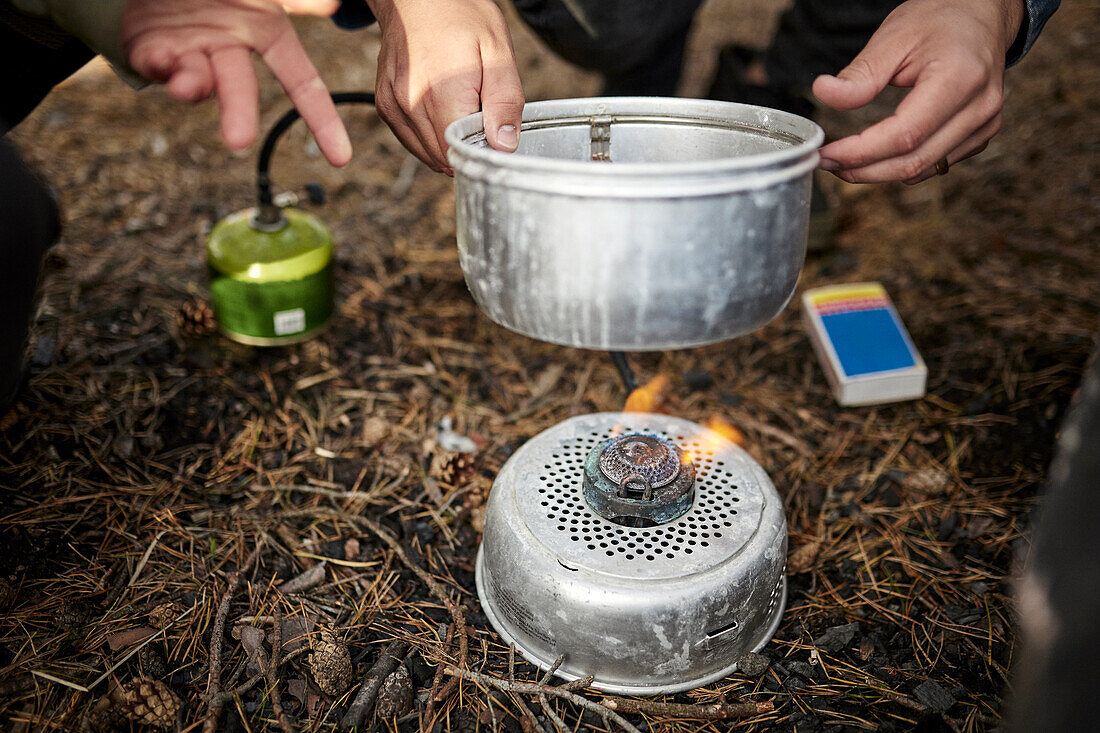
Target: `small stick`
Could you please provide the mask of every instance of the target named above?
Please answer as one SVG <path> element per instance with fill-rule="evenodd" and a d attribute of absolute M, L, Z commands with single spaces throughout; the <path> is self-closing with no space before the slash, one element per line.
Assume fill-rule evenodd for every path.
<path fill-rule="evenodd" d="M 613 710 L 560 687 L 554 687 L 533 683 L 511 682 L 469 670 L 456 668 L 452 665 L 447 665 L 445 673 L 455 678 L 460 678 L 481 683 L 504 691 L 537 696 L 544 695 L 559 697 L 615 723 L 630 733 L 641 733 L 638 729 Z"/>
<path fill-rule="evenodd" d="M 549 703 L 548 697 L 544 694 L 540 694 L 539 697 L 540 704 L 545 714 L 551 721 L 558 733 L 570 733 L 563 720 L 554 712 Z"/>
<path fill-rule="evenodd" d="M 575 680 L 559 685 L 559 688 L 568 691 L 574 691 L 586 688 L 594 682 L 594 675 L 590 675 L 583 678 L 579 678 Z"/>
<path fill-rule="evenodd" d="M 775 708 L 772 702 L 721 703 L 701 704 L 688 704 L 639 699 L 631 699 L 616 697 L 607 697 L 601 700 L 601 704 L 606 708 L 628 714 L 648 714 L 672 717 L 705 720 L 721 720 L 741 718 L 772 712 Z"/>
<path fill-rule="evenodd" d="M 442 683 L 444 668 L 442 664 L 437 667 L 429 693 L 427 705 L 425 709 L 425 719 L 428 727 L 433 726 L 434 711 L 435 701 Z M 454 623 L 446 626 L 445 637 L 443 641 L 443 650 L 447 649 L 453 641 L 454 631 Z"/>
<path fill-rule="evenodd" d="M 549 669 L 545 673 L 539 681 L 539 685 L 546 685 L 557 670 L 564 661 L 565 656 L 564 654 L 558 656 Z"/>
<path fill-rule="evenodd" d="M 513 699 L 533 728 L 541 733 L 546 733 L 544 728 L 539 722 L 523 699 L 517 695 L 512 694 Z M 515 664 L 515 647 L 514 643 L 509 643 L 509 672 L 508 681 L 514 684 L 515 680 L 514 670 Z M 558 661 L 559 663 L 565 656 L 561 656 Z M 544 677 L 541 684 L 545 684 L 546 680 Z"/>
<path fill-rule="evenodd" d="M 256 560 L 264 543 L 263 535 L 252 552 L 241 566 L 229 576 L 227 588 L 218 606 L 211 638 L 211 648 L 207 689 L 205 696 L 208 702 L 208 711 L 203 727 L 203 733 L 215 733 L 225 699 L 222 698 L 220 687 L 221 657 L 227 619 L 232 598 L 243 583 L 245 574 Z"/>
<path fill-rule="evenodd" d="M 276 602 L 274 613 L 275 618 L 272 636 L 272 651 L 270 659 L 266 667 L 268 684 L 270 691 L 272 706 L 277 722 L 284 733 L 296 733 L 293 725 L 287 717 L 282 705 L 281 693 L 278 687 L 278 679 L 277 674 L 280 661 L 282 642 L 282 613 L 281 606 Z"/>
<path fill-rule="evenodd" d="M 281 584 L 277 589 L 280 593 L 287 594 L 292 594 L 301 593 L 318 585 L 325 580 L 326 566 L 326 562 L 322 561 L 317 564 Z"/>
<path fill-rule="evenodd" d="M 546 733 L 545 729 L 539 722 L 524 700 L 515 693 L 512 693 L 511 696 L 513 700 L 517 705 L 524 716 L 530 724 L 532 728 L 540 733 Z"/>
<path fill-rule="evenodd" d="M 235 697 L 238 697 L 245 694 L 255 687 L 265 676 L 264 672 L 259 672 L 232 690 L 222 692 L 219 696 L 220 701 L 223 705 Z M 288 663 L 310 650 L 308 647 L 302 647 L 286 656 L 284 662 Z"/>
<path fill-rule="evenodd" d="M 379 691 L 385 679 L 395 670 L 405 654 L 408 644 L 402 640 L 392 640 L 383 650 L 379 657 L 365 675 L 361 686 L 340 723 L 342 729 L 349 730 L 359 725 L 366 716 L 376 699 Z"/>

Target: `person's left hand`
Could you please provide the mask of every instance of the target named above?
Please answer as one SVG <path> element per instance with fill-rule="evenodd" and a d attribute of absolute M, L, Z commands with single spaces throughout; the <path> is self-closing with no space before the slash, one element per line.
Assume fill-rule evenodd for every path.
<path fill-rule="evenodd" d="M 315 14 L 332 12 L 337 4 L 331 0 L 132 0 L 126 6 L 120 36 L 127 59 L 135 71 L 151 80 L 166 83 L 169 94 L 182 101 L 197 102 L 216 94 L 219 103 L 222 138 L 231 150 L 248 148 L 257 138 L 259 85 L 252 64 L 252 52 L 260 55 L 281 85 L 313 134 L 321 151 L 332 165 L 341 166 L 351 160 L 351 143 L 327 88 L 299 42 L 284 8 Z"/>
<path fill-rule="evenodd" d="M 1024 14 L 1023 0 L 908 0 L 889 15 L 859 55 L 836 76 L 822 75 L 814 81 L 813 92 L 822 103 L 844 111 L 866 105 L 888 85 L 912 88 L 892 115 L 859 133 L 828 144 L 821 149 L 821 167 L 850 182 L 880 182 L 898 180 L 914 184 L 982 151 L 1001 125 L 1002 91 L 1006 52 L 1016 36 Z"/>

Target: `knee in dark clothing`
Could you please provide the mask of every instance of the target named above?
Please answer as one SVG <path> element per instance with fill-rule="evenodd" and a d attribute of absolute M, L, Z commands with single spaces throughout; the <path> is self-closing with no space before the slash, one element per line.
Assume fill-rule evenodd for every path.
<path fill-rule="evenodd" d="M 567 60 L 584 68 L 612 75 L 623 74 L 652 62 L 666 50 L 670 39 L 684 37 L 701 0 L 648 0 L 633 2 L 618 0 L 571 0 L 568 4 L 560 0 L 515 0 L 514 4 L 521 17 L 554 51 Z M 576 16 L 567 6 L 574 6 L 579 12 Z"/>
<path fill-rule="evenodd" d="M 34 296 L 45 255 L 57 238 L 60 228 L 57 206 L 48 188 L 20 159 L 12 146 L 6 140 L 0 139 L 0 311 L 5 315 L 0 320 L 0 403 L 12 398 L 20 380 L 22 355 L 32 313 Z"/>

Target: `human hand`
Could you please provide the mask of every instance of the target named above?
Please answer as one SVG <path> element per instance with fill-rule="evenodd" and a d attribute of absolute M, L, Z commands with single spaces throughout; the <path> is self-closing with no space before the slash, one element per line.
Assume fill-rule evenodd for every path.
<path fill-rule="evenodd" d="M 332 165 L 341 166 L 351 160 L 351 142 L 328 91 L 302 47 L 287 16 L 284 6 L 319 14 L 335 4 L 327 0 L 129 0 L 125 11 L 121 32 L 122 45 L 132 69 L 148 79 L 166 84 L 169 94 L 180 101 L 197 102 L 216 94 L 219 105 L 222 137 L 229 149 L 240 150 L 252 145 L 257 135 L 259 90 L 251 55 L 258 53 L 281 84 L 313 134 L 321 151 Z"/>
<path fill-rule="evenodd" d="M 507 26 L 499 9 L 489 0 L 367 0 L 381 27 L 382 37 L 375 94 L 377 110 L 406 148 L 436 171 L 454 175 L 446 156 L 445 129 L 453 120 L 482 110 L 487 142 L 495 149 L 511 152 L 517 148 L 524 99 Z"/>
<path fill-rule="evenodd" d="M 954 164 L 982 151 L 1000 128 L 1005 54 L 1018 32 L 1024 13 L 1022 0 L 908 0 L 888 16 L 859 55 L 836 76 L 820 75 L 813 84 L 814 96 L 830 107 L 847 111 L 867 104 L 888 85 L 912 88 L 891 116 L 858 133 L 828 144 L 821 149 L 821 167 L 850 182 L 879 182 L 897 180 L 915 184 L 935 174 L 945 164 Z"/>

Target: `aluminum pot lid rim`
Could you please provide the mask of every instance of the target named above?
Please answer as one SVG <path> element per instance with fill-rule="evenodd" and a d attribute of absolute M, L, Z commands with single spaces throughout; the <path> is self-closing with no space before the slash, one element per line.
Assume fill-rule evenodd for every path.
<path fill-rule="evenodd" d="M 592 165 L 591 161 L 558 159 L 502 152 L 487 146 L 476 146 L 467 142 L 468 138 L 483 132 L 482 113 L 478 112 L 454 121 L 445 129 L 445 140 L 449 147 L 448 158 L 458 173 L 463 162 L 480 161 L 504 169 L 549 173 L 571 173 L 597 177 L 637 177 L 690 175 L 724 173 L 742 173 L 800 162 L 810 156 L 816 163 L 817 151 L 824 141 L 824 130 L 812 120 L 781 110 L 734 102 L 670 97 L 596 97 L 548 100 L 526 103 L 523 113 L 523 122 L 533 122 L 549 119 L 538 115 L 559 113 L 569 109 L 568 118 L 619 114 L 659 117 L 682 117 L 694 110 L 724 110 L 730 114 L 740 113 L 773 118 L 806 128 L 802 141 L 782 150 L 698 161 L 669 162 L 618 162 L 613 166 Z M 722 118 L 713 113 L 699 118 L 701 122 L 722 122 Z M 654 110 L 657 105 L 670 109 Z"/>

